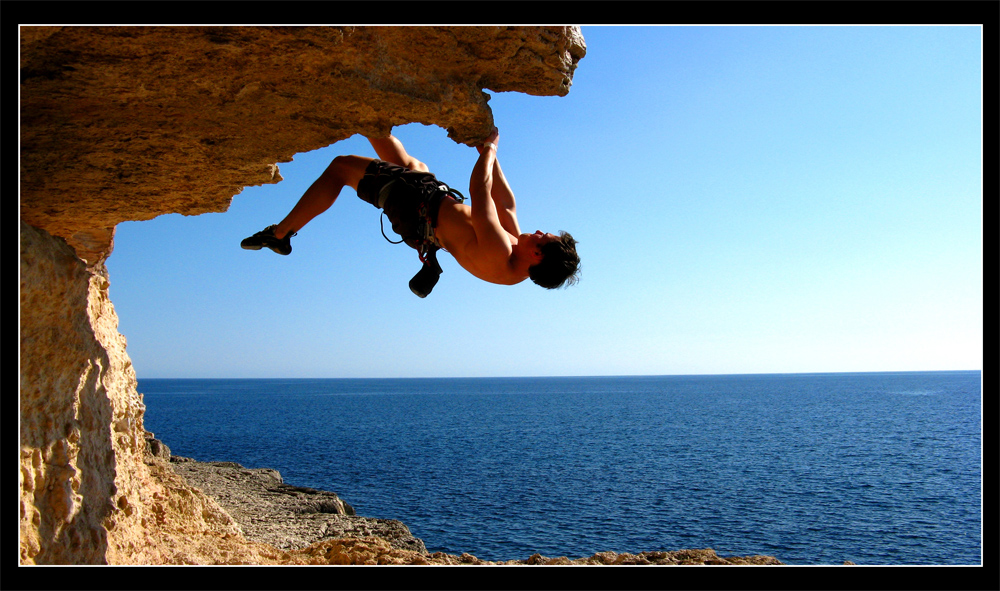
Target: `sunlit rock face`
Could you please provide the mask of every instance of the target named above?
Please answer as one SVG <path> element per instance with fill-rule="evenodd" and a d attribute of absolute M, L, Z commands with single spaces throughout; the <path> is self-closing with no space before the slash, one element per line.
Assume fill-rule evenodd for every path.
<path fill-rule="evenodd" d="M 145 220 L 167 213 L 197 214 L 224 211 L 243 187 L 280 181 L 277 163 L 357 134 L 381 136 L 394 126 L 416 122 L 443 127 L 455 142 L 474 144 L 487 136 L 494 123 L 484 90 L 565 96 L 586 44 L 576 27 L 24 27 L 20 29 L 20 215 L 20 563 L 111 563 L 118 564 L 211 563 L 270 563 L 294 561 L 293 554 L 245 539 L 238 524 L 213 500 L 178 476 L 163 459 L 149 453 L 143 422 L 144 405 L 108 293 L 105 260 L 112 250 L 115 225 L 123 221 Z M 364 562 L 385 543 L 376 540 L 322 547 L 309 555 L 312 562 Z M 422 562 L 421 554 L 393 550 L 394 561 Z"/>
<path fill-rule="evenodd" d="M 393 126 L 416 122 L 443 127 L 456 142 L 472 144 L 487 136 L 494 122 L 483 89 L 542 95 L 566 95 L 585 46 L 578 29 L 569 27 L 33 27 L 21 29 L 21 210 L 24 221 L 65 239 L 87 263 L 96 263 L 108 254 L 115 224 L 127 220 L 144 220 L 166 213 L 196 214 L 226 210 L 233 196 L 245 187 L 280 181 L 276 163 L 290 161 L 296 153 L 317 149 L 354 135 L 387 135 Z"/>

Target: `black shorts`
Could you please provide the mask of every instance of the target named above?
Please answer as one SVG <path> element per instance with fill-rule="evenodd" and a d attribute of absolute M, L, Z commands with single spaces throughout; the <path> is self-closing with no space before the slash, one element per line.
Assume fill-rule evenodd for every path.
<path fill-rule="evenodd" d="M 362 179 L 358 182 L 357 193 L 359 197 L 377 208 L 381 208 L 391 222 L 393 231 L 405 240 L 407 244 L 419 250 L 423 239 L 425 225 L 429 222 L 431 230 L 437 225 L 437 216 L 441 200 L 446 193 L 442 189 L 442 185 L 432 173 L 415 171 L 377 159 L 369 164 Z M 426 217 L 421 213 L 426 211 Z"/>

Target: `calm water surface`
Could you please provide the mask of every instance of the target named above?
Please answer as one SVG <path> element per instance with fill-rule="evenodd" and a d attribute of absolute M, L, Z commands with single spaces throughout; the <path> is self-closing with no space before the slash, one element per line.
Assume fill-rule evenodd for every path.
<path fill-rule="evenodd" d="M 721 555 L 768 554 L 792 564 L 981 564 L 981 375 L 977 372 L 960 372 L 567 378 L 449 379 L 138 380 L 147 408 L 144 424 L 178 456 L 278 469 L 287 483 L 334 491 L 364 516 L 399 519 L 432 551 L 467 552 L 486 560 L 524 559 L 534 553 L 575 558 L 601 551 L 631 552 L 711 547 Z"/>

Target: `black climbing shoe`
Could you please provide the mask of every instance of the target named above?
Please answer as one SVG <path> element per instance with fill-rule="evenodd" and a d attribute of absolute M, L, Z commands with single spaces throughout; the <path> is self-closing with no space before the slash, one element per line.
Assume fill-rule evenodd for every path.
<path fill-rule="evenodd" d="M 414 294 L 421 298 L 425 298 L 432 290 L 438 281 L 443 272 L 437 260 L 436 253 L 438 248 L 432 248 L 426 254 L 425 261 L 420 270 L 409 282 L 409 287 Z"/>
<path fill-rule="evenodd" d="M 274 230 L 277 225 L 272 225 L 257 233 L 252 236 L 245 239 L 241 242 L 241 248 L 249 250 L 260 250 L 264 246 L 281 255 L 287 255 L 291 253 L 292 249 L 290 242 L 290 238 L 296 235 L 296 233 L 290 233 L 280 240 L 275 237 Z"/>

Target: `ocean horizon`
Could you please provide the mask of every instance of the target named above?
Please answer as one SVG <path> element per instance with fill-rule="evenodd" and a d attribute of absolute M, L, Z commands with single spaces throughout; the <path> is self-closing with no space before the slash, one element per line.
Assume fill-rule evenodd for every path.
<path fill-rule="evenodd" d="M 603 551 L 630 552 L 712 547 L 722 556 L 768 554 L 788 564 L 982 564 L 981 370 L 966 371 L 543 377 L 363 378 L 139 378 L 138 383 L 146 405 L 145 426 L 177 454 L 203 461 L 233 461 L 250 468 L 276 468 L 287 483 L 335 492 L 362 516 L 401 520 L 432 552 L 469 553 L 485 560 L 523 559 L 535 553 L 576 558 Z"/>

